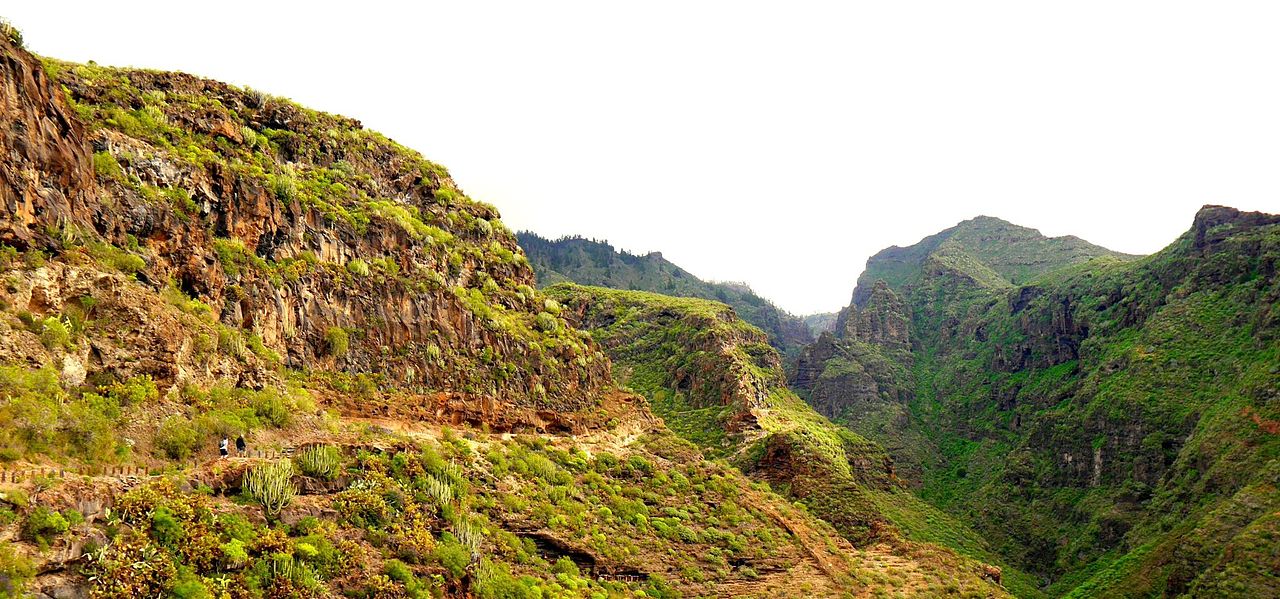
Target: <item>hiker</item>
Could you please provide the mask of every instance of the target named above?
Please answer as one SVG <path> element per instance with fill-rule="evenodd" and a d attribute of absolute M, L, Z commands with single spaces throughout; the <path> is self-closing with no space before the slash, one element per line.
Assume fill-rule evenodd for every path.
<path fill-rule="evenodd" d="M 221 456 L 224 459 L 228 457 L 228 450 L 229 440 L 225 437 L 219 442 L 219 448 Z"/>
<path fill-rule="evenodd" d="M 246 441 L 243 435 L 244 434 L 240 434 L 237 439 L 235 443 L 237 451 L 239 457 L 244 457 L 246 452 Z"/>

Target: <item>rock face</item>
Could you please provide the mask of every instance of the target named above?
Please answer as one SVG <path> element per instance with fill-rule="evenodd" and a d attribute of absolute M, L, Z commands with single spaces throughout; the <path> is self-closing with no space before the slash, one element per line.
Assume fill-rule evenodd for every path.
<path fill-rule="evenodd" d="M 618 251 L 606 242 L 571 236 L 551 241 L 530 232 L 519 232 L 518 238 L 538 275 L 539 283 L 544 286 L 562 282 L 572 282 L 583 285 L 645 291 L 680 297 L 693 297 L 722 302 L 731 306 L 742 319 L 764 331 L 768 336 L 768 342 L 785 355 L 790 356 L 815 339 L 811 328 L 803 319 L 785 312 L 757 294 L 745 284 L 703 281 L 664 258 L 660 252 L 638 255 Z"/>
<path fill-rule="evenodd" d="M 836 329 L 844 339 L 866 342 L 894 349 L 905 349 L 910 347 L 909 318 L 904 301 L 882 280 L 877 280 L 872 290 L 861 305 L 852 305 L 841 312 L 837 320 Z"/>
<path fill-rule="evenodd" d="M 118 339 L 83 349 L 69 360 L 120 378 L 146 373 L 167 384 L 227 379 L 256 388 L 274 378 L 277 365 L 299 369 L 321 364 L 349 373 L 375 375 L 382 385 L 419 393 L 447 392 L 486 398 L 524 409 L 576 410 L 593 404 L 610 379 L 607 359 L 545 308 L 527 261 L 492 207 L 466 199 L 444 169 L 348 119 L 307 110 L 288 101 L 184 74 L 123 70 L 39 60 L 5 40 L 0 42 L 0 112 L 6 124 L 0 135 L 0 244 L 57 258 L 51 265 L 17 270 L 5 300 L 40 319 L 61 314 L 65 301 L 83 295 L 97 298 L 94 310 L 119 316 Z M 35 364 L 51 358 L 16 331 L 6 339 L 4 359 Z M 210 342 L 242 358 L 198 365 L 188 358 Z M 153 359 L 124 359 L 123 348 L 154 353 Z M 172 306 L 181 304 L 201 322 L 190 322 Z"/>
<path fill-rule="evenodd" d="M 1082 588 L 1129 596 L 1205 596 L 1258 587 L 1263 583 L 1225 573 L 1261 568 L 1258 554 L 1221 548 L 1276 525 L 1243 505 L 1280 506 L 1270 455 L 1280 444 L 1269 425 L 1279 417 L 1280 375 L 1274 365 L 1280 309 L 1280 216 L 1206 205 L 1196 216 L 1189 231 L 1160 253 L 1137 261 L 1072 238 L 1043 238 L 993 218 L 968 221 L 907 248 L 888 248 L 870 260 L 835 335 L 823 337 L 803 352 L 789 380 L 819 409 L 889 449 L 904 477 L 918 485 L 922 495 L 974 525 L 1017 566 L 1050 581 L 1087 567 L 1108 572 Z M 1111 551 L 1129 555 L 1124 570 L 1106 571 Z M 1213 563 L 1231 564 L 1213 575 L 1204 572 Z"/>
<path fill-rule="evenodd" d="M 0 148 L 4 153 L 0 166 L 0 198 L 4 209 L 0 216 L 0 242 L 21 250 L 41 242 L 41 224 L 64 222 L 84 222 L 86 200 L 97 193 L 89 151 L 84 142 L 84 129 L 56 84 L 32 57 L 4 40 L 0 42 L 0 72 L 3 76 L 3 84 L 0 88 L 0 117 L 6 125 L 0 133 Z"/>

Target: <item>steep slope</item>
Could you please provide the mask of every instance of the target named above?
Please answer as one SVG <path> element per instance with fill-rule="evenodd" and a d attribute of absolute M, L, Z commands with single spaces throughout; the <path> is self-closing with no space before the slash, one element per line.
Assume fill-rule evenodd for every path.
<path fill-rule="evenodd" d="M 494 209 L 465 198 L 442 168 L 345 118 L 318 113 L 276 98 L 187 75 L 38 61 L 8 36 L 0 48 L 0 354 L 0 593 L 6 596 L 95 597 L 529 597 L 826 596 L 932 592 L 919 573 L 897 576 L 883 552 L 854 548 L 830 527 L 671 435 L 636 396 L 615 390 L 608 360 L 586 336 L 555 315 L 559 306 L 533 288 L 533 272 Z M 217 441 L 247 437 L 248 452 L 218 460 Z"/>
<path fill-rule="evenodd" d="M 608 243 L 576 237 L 548 240 L 530 232 L 518 232 L 517 237 L 536 273 L 541 287 L 563 282 L 617 289 L 648 291 L 672 296 L 701 298 L 723 302 L 733 307 L 742 319 L 766 332 L 772 345 L 785 354 L 790 355 L 813 340 L 813 334 L 803 320 L 778 308 L 743 284 L 703 281 L 665 259 L 659 251 L 640 256 L 617 251 Z"/>
<path fill-rule="evenodd" d="M 982 578 L 998 571 L 932 545 L 907 539 L 928 536 L 918 524 L 927 520 L 948 531 L 965 553 L 977 558 L 994 557 L 974 534 L 901 489 L 883 449 L 817 415 L 785 387 L 778 353 L 766 343 L 764 333 L 740 320 L 728 305 L 701 299 L 669 297 L 651 293 L 559 284 L 545 290 L 560 303 L 570 321 L 590 331 L 612 359 L 619 380 L 649 398 L 655 410 L 676 433 L 699 444 L 713 455 L 725 456 L 753 478 L 762 479 L 805 504 L 811 512 L 834 525 L 845 537 L 861 546 L 885 546 L 907 561 L 933 563 L 926 571 L 955 579 L 966 588 L 983 589 Z M 1005 582 L 1021 589 L 1029 583 L 1015 571 L 1005 573 Z"/>
<path fill-rule="evenodd" d="M 1277 332 L 1280 295 L 1280 217 L 1208 206 L 1197 214 L 1192 229 L 1163 251 L 1139 261 L 1103 257 L 1024 280 L 1020 286 L 995 284 L 971 264 L 956 268 L 927 267 L 898 285 L 899 302 L 884 299 L 890 285 L 860 286 L 844 321 L 906 322 L 907 350 L 899 338 L 869 335 L 862 325 L 846 324 L 844 337 L 817 343 L 802 360 L 795 379 L 818 404 L 835 406 L 854 429 L 885 445 L 897 460 L 913 464 L 903 474 L 916 479 L 921 496 L 975 526 L 1004 555 L 1040 576 L 1053 596 L 1268 596 L 1276 587 L 1273 546 L 1262 540 L 1275 533 L 1276 459 L 1280 452 Z M 860 375 L 821 379 L 841 360 L 853 361 Z M 884 357 L 894 369 L 876 371 Z M 872 360 L 856 354 L 869 346 Z"/>

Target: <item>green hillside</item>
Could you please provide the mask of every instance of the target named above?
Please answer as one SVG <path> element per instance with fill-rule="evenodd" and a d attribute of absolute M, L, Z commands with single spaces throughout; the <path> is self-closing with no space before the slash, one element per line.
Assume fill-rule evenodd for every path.
<path fill-rule="evenodd" d="M 1052 596 L 1266 596 L 1276 588 L 1275 543 L 1264 549 L 1275 528 L 1280 377 L 1280 281 L 1280 217 L 1207 206 L 1196 217 L 1192 229 L 1158 254 L 1138 260 L 1103 255 L 1087 261 L 1074 249 L 1053 252 L 1070 260 L 1035 258 L 1044 268 L 1017 275 L 1008 252 L 975 251 L 966 239 L 963 259 L 942 251 L 959 233 L 933 247 L 910 276 L 896 276 L 904 270 L 872 264 L 854 296 L 866 300 L 842 313 L 843 322 L 885 321 L 885 312 L 905 321 L 906 343 L 889 343 L 850 323 L 806 353 L 792 379 L 813 403 L 889 449 L 923 498 L 975 527 L 1003 556 L 1040 577 Z M 877 273 L 893 276 L 900 302 L 877 301 L 864 283 Z"/>

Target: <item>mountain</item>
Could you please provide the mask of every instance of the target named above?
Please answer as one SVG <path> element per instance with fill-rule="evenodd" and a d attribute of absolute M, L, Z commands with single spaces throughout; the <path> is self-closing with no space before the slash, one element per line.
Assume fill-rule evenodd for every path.
<path fill-rule="evenodd" d="M 528 261 L 493 207 L 468 199 L 442 167 L 346 118 L 313 111 L 283 99 L 185 74 L 42 61 L 22 49 L 17 33 L 4 26 L 0 49 L 0 390 L 0 592 L 9 597 L 525 597 L 834 596 L 890 590 L 920 596 L 933 592 L 949 570 L 928 560 L 855 547 L 831 526 L 670 432 L 638 396 L 617 387 L 602 348 L 563 318 L 561 305 L 538 290 Z"/>
<path fill-rule="evenodd" d="M 860 548 L 897 559 L 931 564 L 917 573 L 927 579 L 934 595 L 950 584 L 959 594 L 1004 595 L 995 582 L 1002 582 L 1009 588 L 1034 592 L 1034 582 L 1012 568 L 994 568 L 983 563 L 998 559 L 972 530 L 923 503 L 903 488 L 883 448 L 817 414 L 785 386 L 780 357 L 763 332 L 740 319 L 727 304 L 707 300 L 561 283 L 546 289 L 574 325 L 589 331 L 614 362 L 619 381 L 645 396 L 674 432 L 801 503 Z M 958 554 L 936 544 L 943 536 L 953 541 Z"/>
<path fill-rule="evenodd" d="M 606 242 L 574 237 L 549 240 L 530 232 L 519 232 L 517 237 L 536 273 L 541 287 L 563 282 L 617 289 L 647 291 L 672 296 L 701 298 L 727 303 L 747 322 L 765 331 L 769 337 L 769 343 L 787 355 L 813 341 L 813 334 L 803 320 L 780 309 L 756 294 L 746 284 L 703 281 L 665 259 L 660 252 L 652 252 L 641 256 L 618 251 Z"/>
<path fill-rule="evenodd" d="M 968 221 L 907 248 L 890 248 L 872 258 L 836 330 L 805 350 L 790 375 L 793 386 L 819 410 L 885 447 L 920 497 L 974 527 L 1006 560 L 1037 576 L 1049 597 L 1274 596 L 1278 581 L 1272 539 L 1277 532 L 1280 395 L 1280 318 L 1280 217 L 1208 205 L 1195 216 L 1191 229 L 1162 251 L 1141 259 L 1111 253 L 1074 238 L 1041 239 L 993 218 Z"/>
<path fill-rule="evenodd" d="M 834 331 L 839 313 L 833 312 L 829 313 L 817 313 L 803 316 L 802 319 L 806 325 L 815 335 L 827 332 Z"/>
<path fill-rule="evenodd" d="M 1045 273 L 1100 257 L 1131 259 L 1135 257 L 1097 246 L 1074 236 L 1046 237 L 1034 229 L 1018 226 L 994 217 L 979 216 L 925 238 L 911 246 L 886 248 L 870 258 L 864 271 L 859 277 L 852 304 L 860 305 L 864 302 L 877 280 L 883 280 L 891 289 L 898 290 L 919 282 L 927 270 L 935 268 L 952 268 L 964 272 L 975 280 L 989 286 L 1018 285 Z"/>

